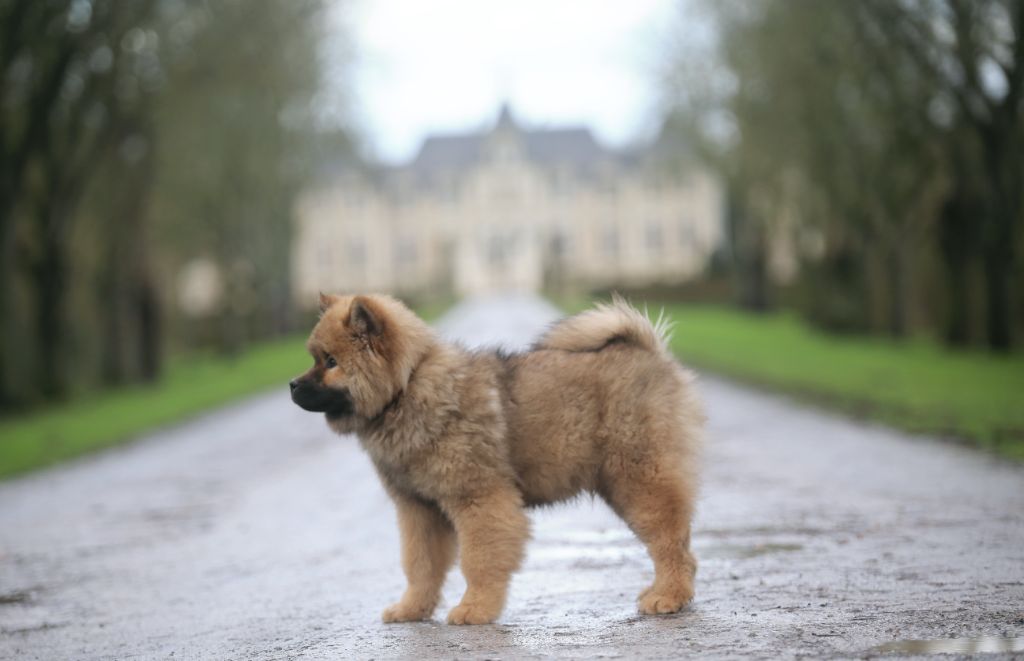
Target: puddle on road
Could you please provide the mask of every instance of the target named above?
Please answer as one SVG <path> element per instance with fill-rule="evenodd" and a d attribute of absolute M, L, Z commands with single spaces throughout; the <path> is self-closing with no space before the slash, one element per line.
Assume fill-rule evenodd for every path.
<path fill-rule="evenodd" d="M 582 549 L 587 553 L 603 556 L 610 554 L 639 552 L 644 553 L 643 545 L 630 530 L 616 528 L 597 531 L 585 530 L 563 531 L 556 533 L 539 533 L 535 539 L 535 545 L 544 548 L 546 552 L 554 554 L 576 554 Z M 739 544 L 731 543 L 717 543 L 705 544 L 703 539 L 698 537 L 694 544 L 694 551 L 698 556 L 737 559 L 753 558 L 771 554 L 798 551 L 804 548 L 803 544 L 793 543 L 775 543 L 771 542 Z"/>
<path fill-rule="evenodd" d="M 32 590 L 20 590 L 6 593 L 0 593 L 0 605 L 11 605 L 27 603 L 32 597 Z"/>
<path fill-rule="evenodd" d="M 602 530 L 582 530 L 568 531 L 552 534 L 538 535 L 538 541 L 568 545 L 572 544 L 590 546 L 594 545 L 605 546 L 613 545 L 624 546 L 639 544 L 639 540 L 627 529 L 604 529 Z"/>
<path fill-rule="evenodd" d="M 547 539 L 540 539 L 530 555 L 547 559 L 562 560 L 583 557 L 594 560 L 619 560 L 629 557 L 647 555 L 642 544 L 631 532 L 614 530 L 601 532 L 575 531 Z M 774 554 L 798 551 L 804 548 L 803 544 L 789 543 L 717 544 L 704 545 L 698 542 L 693 548 L 697 556 L 703 558 L 748 559 Z"/>
<path fill-rule="evenodd" d="M 867 654 L 960 654 L 1024 652 L 1024 637 L 983 636 L 971 638 L 956 638 L 925 640 L 900 640 L 879 645 L 867 650 Z"/>
<path fill-rule="evenodd" d="M 715 558 L 746 559 L 777 553 L 791 552 L 803 549 L 803 544 L 770 543 L 749 545 L 731 545 L 727 544 L 713 545 L 703 548 L 697 547 L 695 551 L 698 557 Z"/>

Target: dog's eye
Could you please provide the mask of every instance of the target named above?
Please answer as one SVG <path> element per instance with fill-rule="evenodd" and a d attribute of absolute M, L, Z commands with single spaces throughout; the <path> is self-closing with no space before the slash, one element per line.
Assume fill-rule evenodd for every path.
<path fill-rule="evenodd" d="M 327 356 L 325 363 L 328 369 L 329 368 L 335 368 L 337 365 L 337 363 L 333 356 Z"/>

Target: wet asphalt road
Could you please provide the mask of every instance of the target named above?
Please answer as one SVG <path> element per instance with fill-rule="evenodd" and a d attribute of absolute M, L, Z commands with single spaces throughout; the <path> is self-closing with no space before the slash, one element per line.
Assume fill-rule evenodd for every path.
<path fill-rule="evenodd" d="M 704 376 L 700 383 L 712 417 L 705 457 L 705 480 L 693 539 L 700 564 L 695 603 L 680 615 L 642 618 L 635 613 L 634 597 L 653 577 L 644 549 L 603 504 L 588 501 L 534 513 L 534 538 L 498 625 L 452 628 L 440 622 L 465 585 L 457 571 L 451 575 L 435 622 L 383 626 L 378 616 L 403 590 L 393 509 L 353 439 L 332 437 L 321 419 L 291 405 L 285 387 L 106 453 L 0 485 L 0 658 L 36 659 L 145 658 L 496 658 L 563 657 L 676 658 L 689 655 L 782 657 L 863 656 L 874 646 L 892 640 L 988 635 L 1024 637 L 1024 470 L 945 443 L 843 419 Z M 522 346 L 555 312 L 534 298 L 465 303 L 444 319 L 444 331 L 472 343 L 496 340 Z"/>

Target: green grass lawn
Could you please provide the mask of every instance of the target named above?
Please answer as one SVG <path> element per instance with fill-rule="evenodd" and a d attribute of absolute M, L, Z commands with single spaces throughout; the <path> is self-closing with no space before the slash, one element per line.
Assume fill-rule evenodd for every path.
<path fill-rule="evenodd" d="M 13 418 L 0 420 L 0 478 L 32 470 L 131 439 L 145 432 L 180 421 L 246 396 L 276 387 L 284 391 L 288 380 L 307 369 L 312 362 L 305 349 L 305 334 L 291 338 L 258 345 L 235 359 L 196 356 L 171 362 L 164 378 L 153 386 L 137 386 L 95 394 Z M 428 321 L 437 318 L 451 303 L 442 302 L 417 308 L 418 313 Z"/>
<path fill-rule="evenodd" d="M 700 368 L 786 392 L 860 416 L 879 420 L 910 431 L 933 433 L 959 439 L 1017 460 L 1024 460 L 1024 354 L 999 356 L 973 351 L 951 351 L 925 340 L 899 342 L 877 339 L 832 336 L 811 329 L 793 315 L 754 316 L 723 307 L 672 305 L 665 307 L 676 323 L 672 348 L 685 361 Z"/>

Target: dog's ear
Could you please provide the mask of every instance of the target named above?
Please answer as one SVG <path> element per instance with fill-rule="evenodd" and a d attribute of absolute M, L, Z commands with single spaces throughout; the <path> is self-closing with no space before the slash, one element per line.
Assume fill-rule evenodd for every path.
<path fill-rule="evenodd" d="M 381 319 L 379 314 L 374 311 L 372 303 L 368 298 L 362 296 L 358 296 L 352 301 L 349 317 L 349 327 L 358 334 L 365 335 L 376 335 L 380 333 L 382 329 Z"/>
<path fill-rule="evenodd" d="M 337 296 L 320 292 L 319 295 L 319 310 L 321 315 L 327 311 L 332 305 L 338 301 L 338 297 Z"/>

